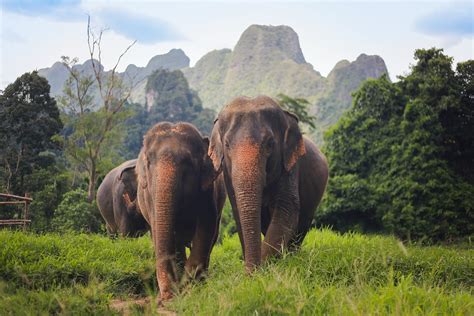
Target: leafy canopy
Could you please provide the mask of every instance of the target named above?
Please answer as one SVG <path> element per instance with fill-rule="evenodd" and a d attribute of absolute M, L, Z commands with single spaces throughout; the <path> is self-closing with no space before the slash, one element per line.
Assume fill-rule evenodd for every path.
<path fill-rule="evenodd" d="M 316 117 L 311 115 L 308 111 L 308 109 L 311 105 L 309 101 L 303 98 L 293 98 L 281 93 L 277 95 L 277 101 L 281 107 L 285 110 L 294 114 L 298 117 L 299 121 L 309 126 L 313 131 L 316 127 L 315 123 L 316 121 Z"/>
<path fill-rule="evenodd" d="M 0 189 L 21 195 L 25 194 L 25 177 L 31 174 L 36 169 L 44 168 L 54 163 L 54 152 L 59 149 L 58 144 L 52 140 L 53 136 L 60 132 L 63 126 L 55 99 L 50 96 L 50 86 L 45 78 L 39 77 L 38 72 L 34 71 L 22 75 L 11 84 L 7 86 L 4 92 L 0 96 L 0 149 Z"/>
<path fill-rule="evenodd" d="M 420 49 L 415 52 L 416 64 L 412 66 L 411 73 L 392 84 L 386 77 L 366 81 L 355 94 L 352 108 L 346 112 L 336 125 L 326 133 L 326 153 L 329 160 L 331 176 L 326 197 L 317 218 L 320 224 L 332 225 L 340 230 L 380 231 L 394 233 L 405 239 L 416 239 L 436 241 L 449 240 L 471 236 L 474 231 L 474 214 L 473 149 L 474 111 L 472 88 L 472 60 L 459 64 L 456 72 L 452 68 L 452 58 L 444 55 L 442 50 L 433 48 L 426 50 Z"/>

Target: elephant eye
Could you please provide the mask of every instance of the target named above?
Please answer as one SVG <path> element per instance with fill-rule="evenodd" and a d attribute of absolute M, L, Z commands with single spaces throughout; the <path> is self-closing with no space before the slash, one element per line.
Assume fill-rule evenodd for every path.
<path fill-rule="evenodd" d="M 270 150 L 274 148 L 275 144 L 275 142 L 273 138 L 269 138 L 266 143 L 267 150 L 268 149 Z"/>
<path fill-rule="evenodd" d="M 230 147 L 230 145 L 228 140 L 225 140 L 225 146 L 228 150 Z"/>

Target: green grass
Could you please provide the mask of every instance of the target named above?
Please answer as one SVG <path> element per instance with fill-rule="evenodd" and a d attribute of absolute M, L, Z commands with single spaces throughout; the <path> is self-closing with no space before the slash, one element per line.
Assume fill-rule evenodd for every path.
<path fill-rule="evenodd" d="M 405 246 L 394 238 L 353 234 L 340 235 L 328 230 L 314 230 L 308 234 L 301 250 L 268 263 L 251 276 L 244 274 L 240 244 L 236 236 L 225 238 L 222 244 L 214 248 L 208 279 L 204 282 L 189 285 L 165 308 L 185 315 L 242 315 L 353 314 L 357 315 L 378 314 L 417 314 L 474 315 L 474 250 L 462 248 Z M 111 314 L 115 312 L 108 305 L 111 299 L 130 299 L 140 296 L 156 295 L 153 252 L 149 236 L 136 239 L 121 239 L 113 240 L 97 235 L 38 235 L 2 230 L 0 236 L 0 310 L 4 314 Z"/>

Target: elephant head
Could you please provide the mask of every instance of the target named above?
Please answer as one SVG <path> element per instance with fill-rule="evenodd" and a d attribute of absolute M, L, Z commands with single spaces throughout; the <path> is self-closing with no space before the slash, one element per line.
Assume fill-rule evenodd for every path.
<path fill-rule="evenodd" d="M 128 212 L 136 212 L 136 203 L 135 203 L 137 195 L 137 182 L 135 170 L 136 164 L 136 160 L 137 159 L 133 160 L 121 170 L 119 174 L 118 179 L 123 186 L 123 194 L 122 198 Z"/>
<path fill-rule="evenodd" d="M 299 129 L 297 117 L 290 113 L 283 111 L 275 101 L 268 97 L 262 96 L 252 99 L 241 97 L 234 100 L 223 109 L 215 122 L 210 141 L 209 153 L 216 173 L 223 169 L 228 195 L 234 203 L 233 208 L 237 210 L 236 219 L 240 223 L 243 245 L 245 264 L 247 271 L 252 271 L 261 263 L 261 219 L 262 197 L 265 189 L 272 186 L 282 174 L 291 172 L 299 158 L 305 154 L 305 147 L 302 135 Z"/>
<path fill-rule="evenodd" d="M 175 233 L 175 226 L 179 211 L 183 209 L 183 203 L 195 203 L 199 198 L 199 193 L 210 189 L 214 179 L 217 175 L 207 154 L 209 141 L 202 137 L 195 127 L 186 123 L 175 124 L 164 122 L 156 125 L 148 131 L 144 138 L 144 144 L 139 156 L 137 165 L 138 185 L 138 199 L 139 207 L 150 225 L 155 249 L 158 282 L 162 299 L 171 299 L 173 287 L 177 284 L 178 276 L 176 257 L 176 245 L 178 237 Z"/>

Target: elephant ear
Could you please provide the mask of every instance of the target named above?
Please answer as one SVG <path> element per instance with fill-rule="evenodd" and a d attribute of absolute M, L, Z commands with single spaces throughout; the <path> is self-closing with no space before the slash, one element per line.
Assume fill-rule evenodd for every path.
<path fill-rule="evenodd" d="M 147 163 L 146 158 L 147 160 L 146 155 L 142 152 L 140 152 L 136 167 L 135 172 L 137 176 L 138 185 L 140 185 L 144 190 L 147 186 L 145 174 L 145 166 Z"/>
<path fill-rule="evenodd" d="M 122 179 L 124 172 L 131 170 L 134 170 L 136 166 L 136 161 L 128 165 L 122 169 L 119 175 L 119 180 L 123 180 Z"/>
<path fill-rule="evenodd" d="M 214 126 L 212 132 L 209 146 L 208 150 L 208 154 L 212 162 L 214 170 L 217 174 L 217 175 L 222 171 L 223 151 L 220 134 L 219 131 L 219 123 L 217 118 L 214 122 Z"/>
<path fill-rule="evenodd" d="M 219 173 L 219 172 L 214 169 L 214 167 L 213 163 L 211 159 L 208 155 L 209 148 L 209 144 L 210 142 L 208 137 L 203 137 L 204 153 L 203 162 L 201 172 L 201 188 L 204 192 L 205 191 L 210 188 L 214 181 L 217 177 Z"/>
<path fill-rule="evenodd" d="M 298 118 L 293 114 L 289 112 L 285 111 L 286 117 L 288 123 L 287 128 L 285 132 L 284 139 L 283 159 L 285 170 L 288 172 L 293 168 L 300 157 L 306 153 L 303 136 L 300 131 L 298 124 Z"/>

